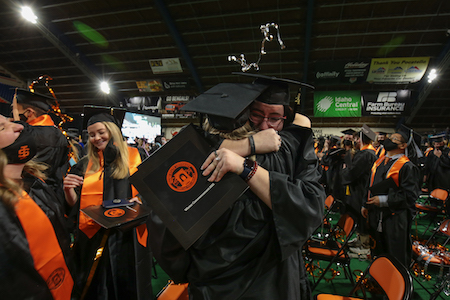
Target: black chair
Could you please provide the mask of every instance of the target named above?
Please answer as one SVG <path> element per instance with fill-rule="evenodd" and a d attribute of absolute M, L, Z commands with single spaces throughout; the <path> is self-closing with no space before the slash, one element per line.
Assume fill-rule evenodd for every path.
<path fill-rule="evenodd" d="M 350 258 L 348 254 L 348 249 L 347 245 L 349 240 L 355 231 L 357 226 L 353 219 L 347 214 L 343 214 L 336 225 L 325 235 L 323 239 L 312 238 L 306 242 L 304 247 L 305 253 L 305 258 L 307 262 L 306 268 L 311 272 L 315 269 L 314 262 L 320 261 L 327 261 L 328 265 L 322 272 L 312 288 L 314 290 L 330 269 L 333 264 L 338 263 L 343 266 L 343 270 L 346 277 L 353 283 L 354 283 L 350 266 Z"/>

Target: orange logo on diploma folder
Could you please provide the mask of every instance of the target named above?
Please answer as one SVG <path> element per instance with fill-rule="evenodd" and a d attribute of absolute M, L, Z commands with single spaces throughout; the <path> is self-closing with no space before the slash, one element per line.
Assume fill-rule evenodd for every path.
<path fill-rule="evenodd" d="M 189 190 L 195 185 L 197 181 L 198 175 L 196 168 L 191 163 L 184 161 L 174 163 L 167 173 L 166 178 L 167 183 L 171 189 L 177 192 L 184 192 Z"/>
<path fill-rule="evenodd" d="M 123 209 L 119 208 L 112 208 L 105 211 L 104 214 L 106 217 L 115 218 L 123 216 L 125 213 L 125 211 Z"/>

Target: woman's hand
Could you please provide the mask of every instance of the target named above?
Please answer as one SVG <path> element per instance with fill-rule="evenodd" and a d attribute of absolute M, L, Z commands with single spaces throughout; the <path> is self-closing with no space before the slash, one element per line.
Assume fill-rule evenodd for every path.
<path fill-rule="evenodd" d="M 64 187 L 64 192 L 66 201 L 71 208 L 77 201 L 78 197 L 74 189 L 75 188 L 82 185 L 83 183 L 83 177 L 73 174 L 68 174 L 64 179 L 63 183 Z"/>
<path fill-rule="evenodd" d="M 82 185 L 83 183 L 84 178 L 80 176 L 73 174 L 68 174 L 64 179 L 63 183 L 64 185 L 64 189 L 68 189 L 75 188 Z"/>
<path fill-rule="evenodd" d="M 217 182 L 221 180 L 224 175 L 228 172 L 232 172 L 238 175 L 242 173 L 244 168 L 243 165 L 245 159 L 232 151 L 227 149 L 220 149 L 216 150 L 210 154 L 202 165 L 201 168 L 203 171 L 202 175 L 205 176 L 211 175 L 208 180 L 210 182 Z"/>
<path fill-rule="evenodd" d="M 364 207 L 361 208 L 361 213 L 363 217 L 367 219 L 368 215 L 368 209 Z"/>
<path fill-rule="evenodd" d="M 277 131 L 276 131 L 272 128 L 260 131 L 253 135 L 254 140 L 255 144 L 255 150 L 257 154 L 262 154 L 266 153 L 275 152 L 279 150 L 281 146 L 281 137 L 279 136 Z"/>

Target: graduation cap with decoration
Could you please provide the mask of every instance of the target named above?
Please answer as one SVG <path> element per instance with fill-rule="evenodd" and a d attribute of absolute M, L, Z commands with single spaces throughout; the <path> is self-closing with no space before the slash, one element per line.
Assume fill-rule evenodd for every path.
<path fill-rule="evenodd" d="M 249 116 L 249 112 L 248 108 L 251 103 L 267 89 L 267 85 L 260 84 L 228 83 L 220 83 L 197 97 L 181 108 L 184 111 L 189 111 L 202 113 L 207 115 L 210 123 L 214 128 L 223 131 L 231 131 L 244 125 L 248 120 Z"/>
<path fill-rule="evenodd" d="M 16 94 L 17 103 L 20 104 L 26 104 L 40 109 L 46 112 L 51 109 L 51 105 L 54 101 L 54 98 L 42 94 L 34 93 L 30 91 L 23 89 L 17 89 Z"/>
<path fill-rule="evenodd" d="M 264 103 L 273 104 L 290 105 L 290 85 L 293 85 L 303 87 L 307 87 L 312 89 L 316 89 L 312 85 L 293 80 L 274 77 L 257 74 L 233 72 L 232 74 L 236 75 L 240 75 L 250 77 L 254 79 L 253 83 L 266 85 L 268 88 L 259 96 L 257 100 Z"/>
<path fill-rule="evenodd" d="M 126 110 L 121 108 L 107 107 L 100 106 L 86 105 L 83 110 L 84 115 L 83 120 L 83 128 L 87 128 L 89 126 L 98 122 L 111 122 L 117 125 L 121 129 Z"/>

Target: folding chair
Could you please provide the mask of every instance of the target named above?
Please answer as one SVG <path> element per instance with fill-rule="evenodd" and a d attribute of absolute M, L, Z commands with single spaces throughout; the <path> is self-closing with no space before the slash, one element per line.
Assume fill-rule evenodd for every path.
<path fill-rule="evenodd" d="M 350 267 L 350 258 L 347 253 L 348 249 L 347 245 L 350 238 L 355 231 L 357 226 L 353 219 L 347 214 L 341 216 L 338 222 L 322 240 L 315 239 L 311 239 L 304 245 L 305 254 L 305 258 L 308 262 L 306 268 L 310 270 L 314 269 L 314 261 L 320 260 L 329 262 L 326 268 L 324 269 L 312 288 L 313 291 L 318 284 L 324 277 L 334 263 L 338 263 L 343 266 L 345 276 L 353 283 L 352 273 Z M 344 241 L 338 241 L 341 237 Z"/>
<path fill-rule="evenodd" d="M 415 205 L 416 209 L 416 218 L 418 214 L 428 214 L 431 218 L 429 224 L 425 230 L 422 234 L 423 237 L 433 222 L 439 220 L 439 217 L 445 218 L 447 214 L 447 203 L 449 196 L 448 191 L 443 189 L 434 189 L 427 198 L 419 198 Z M 416 220 L 416 231 L 417 229 L 417 218 Z"/>
<path fill-rule="evenodd" d="M 437 227 L 426 242 L 422 242 L 418 240 L 413 241 L 412 247 L 414 259 L 410 267 L 414 269 L 422 268 L 419 273 L 427 274 L 428 268 L 431 267 L 437 269 L 440 273 L 439 277 L 442 277 L 445 269 L 446 273 L 450 271 L 450 253 L 447 248 L 447 244 L 450 240 L 450 219 L 447 219 L 442 222 L 438 228 Z M 440 237 L 446 240 L 441 244 L 438 239 Z"/>
<path fill-rule="evenodd" d="M 187 300 L 189 299 L 188 290 L 188 283 L 180 284 L 176 284 L 171 280 L 169 280 L 169 283 L 156 295 L 156 299 L 159 300 Z"/>
<path fill-rule="evenodd" d="M 315 295 L 315 300 L 343 300 L 360 299 L 360 298 L 349 297 L 355 295 L 357 291 L 361 290 L 363 294 L 364 299 L 368 299 L 367 296 L 369 284 L 368 283 L 375 281 L 390 300 L 408 300 L 411 298 L 413 291 L 412 277 L 406 268 L 396 259 L 387 255 L 380 255 L 371 263 L 363 274 L 358 280 L 348 297 L 328 294 L 321 294 Z"/>

